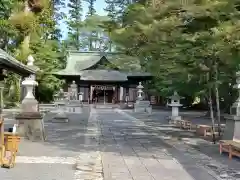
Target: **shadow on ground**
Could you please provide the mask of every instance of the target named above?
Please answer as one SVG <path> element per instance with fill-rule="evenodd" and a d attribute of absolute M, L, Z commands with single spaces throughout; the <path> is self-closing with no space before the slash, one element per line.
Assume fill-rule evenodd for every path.
<path fill-rule="evenodd" d="M 99 138 L 100 142 L 101 151 L 105 153 L 114 153 L 123 156 L 133 156 L 139 158 L 153 158 L 159 161 L 163 159 L 173 158 L 177 159 L 186 170 L 190 174 L 197 180 L 208 179 L 206 172 L 205 166 L 208 166 L 210 170 L 218 174 L 222 171 L 228 171 L 236 176 L 237 171 L 240 171 L 240 161 L 236 158 L 230 161 L 225 155 L 219 155 L 217 145 L 213 145 L 208 142 L 201 142 L 201 141 L 187 145 L 186 146 L 180 138 L 197 139 L 194 133 L 181 130 L 167 126 L 168 122 L 166 119 L 170 112 L 165 112 L 153 113 L 153 115 L 140 114 L 129 113 L 133 116 L 139 119 L 135 121 L 128 118 L 112 110 L 98 110 L 98 117 L 100 125 L 101 134 Z M 87 152 L 95 150 L 90 141 L 95 142 L 99 140 L 95 138 L 95 132 L 91 130 L 91 125 L 88 121 L 90 113 L 89 108 L 84 109 L 82 114 L 73 114 L 69 115 L 70 123 L 53 123 L 49 120 L 53 117 L 53 114 L 47 114 L 45 117 L 45 126 L 47 134 L 47 141 L 39 143 L 23 140 L 20 145 L 19 155 L 24 156 L 76 156 L 83 152 Z M 188 118 L 198 122 L 201 120 L 194 118 L 189 116 Z M 215 163 L 218 162 L 222 165 L 222 167 L 215 167 L 220 165 Z M 168 140 L 167 136 L 174 137 Z M 196 151 L 190 150 L 192 146 Z M 208 155 L 206 156 L 201 155 L 202 153 Z"/>

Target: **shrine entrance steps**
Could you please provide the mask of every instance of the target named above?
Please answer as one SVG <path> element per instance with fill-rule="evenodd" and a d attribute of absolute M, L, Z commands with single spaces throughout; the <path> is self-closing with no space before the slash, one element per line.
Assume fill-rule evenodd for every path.
<path fill-rule="evenodd" d="M 95 108 L 98 109 L 108 109 L 119 108 L 119 104 L 107 103 L 103 104 L 105 103 L 98 103 L 94 104 Z"/>

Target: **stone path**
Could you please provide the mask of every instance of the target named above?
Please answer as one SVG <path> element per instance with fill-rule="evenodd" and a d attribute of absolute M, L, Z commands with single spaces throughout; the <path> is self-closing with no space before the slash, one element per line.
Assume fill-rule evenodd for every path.
<path fill-rule="evenodd" d="M 30 142 L 25 140 L 21 140 L 19 151 L 16 161 L 17 162 L 16 166 L 12 169 L 8 169 L 0 168 L 0 179 L 7 180 L 73 180 L 75 175 L 76 169 L 76 157 L 82 154 L 82 157 L 88 157 L 87 149 L 83 146 L 87 140 L 85 134 L 86 134 L 89 114 L 87 110 L 82 114 L 75 114 L 69 115 L 70 123 L 51 123 L 49 120 L 53 117 L 49 113 L 45 118 L 45 125 L 47 137 L 47 142 Z M 6 121 L 6 124 L 9 125 L 15 121 Z"/>
<path fill-rule="evenodd" d="M 216 179 L 205 170 L 196 165 L 194 160 L 189 160 L 184 163 L 179 161 L 176 157 L 185 155 L 179 151 L 175 150 L 177 154 L 173 155 L 171 151 L 173 148 L 164 142 L 157 133 L 147 129 L 146 125 L 142 122 L 119 113 L 112 110 L 98 110 L 98 119 L 100 120 L 102 136 L 101 138 L 102 156 L 102 160 L 104 172 L 104 180 L 158 180 L 160 179 L 173 180 L 177 179 L 182 180 L 203 180 L 201 179 L 211 180 Z"/>
<path fill-rule="evenodd" d="M 98 121 L 96 117 L 97 116 L 95 108 L 91 108 L 90 115 L 88 120 L 87 129 L 85 136 L 85 143 L 84 147 L 88 149 L 87 153 L 82 153 L 78 156 L 76 164 L 76 169 L 74 177 L 74 180 L 103 180 L 103 179 L 102 156 L 99 150 L 99 141 L 100 131 Z"/>
<path fill-rule="evenodd" d="M 211 180 L 222 179 L 235 180 L 239 177 L 237 169 L 228 168 L 228 165 L 200 152 L 188 145 L 174 138 L 170 138 L 164 133 L 167 127 L 164 124 L 166 112 L 155 115 L 153 119 L 149 116 L 140 115 L 136 118 L 134 114 L 124 112 L 116 109 L 92 108 L 86 108 L 82 114 L 69 114 L 70 123 L 51 123 L 49 120 L 53 117 L 49 113 L 45 118 L 45 124 L 48 139 L 47 142 L 41 143 L 25 141 L 21 141 L 19 153 L 17 157 L 17 164 L 15 168 L 11 169 L 0 169 L 0 179 L 9 180 L 111 180 L 177 180 Z M 11 124 L 12 120 L 6 123 Z"/>
<path fill-rule="evenodd" d="M 158 136 L 162 139 L 164 139 L 164 142 L 175 149 L 169 149 L 169 152 L 178 159 L 179 162 L 184 165 L 187 162 L 193 162 L 192 164 L 198 168 L 198 170 L 202 170 L 206 172 L 216 179 L 223 179 L 234 180 L 240 178 L 240 163 L 239 159 L 235 159 L 229 160 L 227 156 L 220 155 L 218 151 L 218 146 L 204 140 L 196 138 L 184 138 L 182 141 L 177 138 L 173 138 L 180 135 L 182 133 L 175 134 L 177 133 L 171 133 L 175 136 L 169 137 L 170 133 L 168 128 L 168 131 L 164 126 L 166 121 L 159 116 L 158 115 L 158 119 L 155 119 L 150 116 L 144 118 L 139 115 L 137 115 L 128 111 L 127 113 L 121 110 L 117 112 L 133 120 L 137 120 L 142 122 L 149 131 L 158 133 Z M 192 147 L 198 147 L 196 146 L 202 147 L 199 149 L 204 149 L 205 154 Z M 173 127 L 171 131 L 176 131 Z M 168 132 L 168 136 L 163 132 Z M 191 146 L 194 142 L 195 146 Z M 192 173 L 190 169 L 189 173 Z M 158 130 L 161 128 L 161 131 Z M 215 151 L 212 150 L 215 149 Z"/>

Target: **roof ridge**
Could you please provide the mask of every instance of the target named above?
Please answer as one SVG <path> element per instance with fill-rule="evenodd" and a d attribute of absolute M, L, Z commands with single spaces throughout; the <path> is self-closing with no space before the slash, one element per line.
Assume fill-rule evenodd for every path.
<path fill-rule="evenodd" d="M 72 50 L 68 50 L 66 51 L 70 54 L 79 54 L 77 55 L 84 54 L 92 54 L 93 55 L 94 54 L 103 55 L 101 56 L 113 54 L 114 55 L 119 55 L 117 54 L 122 55 L 125 53 L 119 52 L 109 52 L 95 51 L 82 51 Z"/>

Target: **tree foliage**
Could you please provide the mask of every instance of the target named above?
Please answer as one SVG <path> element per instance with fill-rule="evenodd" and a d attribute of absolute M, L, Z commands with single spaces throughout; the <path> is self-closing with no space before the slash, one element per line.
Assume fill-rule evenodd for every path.
<path fill-rule="evenodd" d="M 228 95 L 234 93 L 233 86 L 235 79 L 235 72 L 238 68 L 239 60 L 239 55 L 238 51 L 239 45 L 239 1 L 235 0 L 231 1 L 223 0 L 191 0 L 185 1 L 179 0 L 153 1 L 141 1 L 129 4 L 126 8 L 122 9 L 121 20 L 116 21 L 123 26 L 115 29 L 111 35 L 112 41 L 128 54 L 141 57 L 141 67 L 147 71 L 152 72 L 155 78 L 150 87 L 158 94 L 163 96 L 167 96 L 175 90 L 179 91 L 182 95 L 193 98 L 200 95 L 203 99 L 208 98 L 206 94 L 210 86 L 213 92 L 213 87 L 217 85 L 220 93 L 221 105 L 229 107 L 233 98 Z"/>
<path fill-rule="evenodd" d="M 0 38 L 1 39 L 0 44 L 2 48 L 8 51 L 11 55 L 16 57 L 20 62 L 26 63 L 27 57 L 30 54 L 35 58 L 35 64 L 40 67 L 40 71 L 37 75 L 37 79 L 39 83 L 38 91 L 36 93 L 40 101 L 52 101 L 52 94 L 60 87 L 61 81 L 60 81 L 50 74 L 50 72 L 55 71 L 59 68 L 62 68 L 64 64 L 64 55 L 60 41 L 61 35 L 59 28 L 57 26 L 59 20 L 65 15 L 60 11 L 60 7 L 64 4 L 62 0 L 57 0 L 53 1 L 43 0 L 29 1 L 27 5 L 24 1 L 13 0 L 1 1 Z M 7 102 L 19 103 L 20 99 L 20 90 L 21 78 L 15 74 L 9 73 L 6 82 L 6 96 L 4 96 Z M 26 12 L 26 6 L 28 6 L 28 10 Z"/>
<path fill-rule="evenodd" d="M 104 28 L 102 26 L 105 21 L 107 21 L 106 17 L 104 16 L 97 15 L 96 12 L 95 7 L 94 9 L 95 0 L 86 0 L 86 1 L 89 6 L 88 7 L 88 11 L 86 15 L 85 20 L 82 13 L 82 7 L 81 3 L 83 3 L 79 0 L 71 0 L 69 4 L 68 3 L 69 11 L 69 20 L 67 21 L 68 29 L 69 29 L 68 33 L 68 37 L 66 41 L 66 43 L 69 49 L 73 49 L 83 51 L 87 50 L 92 51 L 104 51 L 108 49 L 108 46 L 109 40 Z"/>

